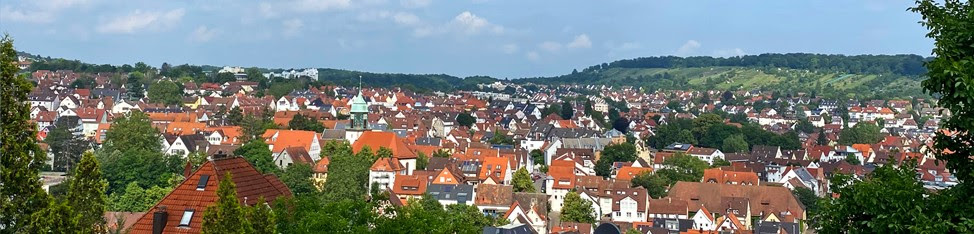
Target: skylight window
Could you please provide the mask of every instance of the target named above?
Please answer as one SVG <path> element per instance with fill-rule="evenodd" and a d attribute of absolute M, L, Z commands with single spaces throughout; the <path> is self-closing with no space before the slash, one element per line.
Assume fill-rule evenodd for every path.
<path fill-rule="evenodd" d="M 183 214 L 180 221 L 179 226 L 182 227 L 188 227 L 192 218 L 192 217 L 195 212 L 193 209 L 186 209 Z"/>
<path fill-rule="evenodd" d="M 199 182 L 196 188 L 197 191 L 203 191 L 205 188 L 208 182 L 208 180 L 210 176 L 208 175 L 201 175 Z"/>

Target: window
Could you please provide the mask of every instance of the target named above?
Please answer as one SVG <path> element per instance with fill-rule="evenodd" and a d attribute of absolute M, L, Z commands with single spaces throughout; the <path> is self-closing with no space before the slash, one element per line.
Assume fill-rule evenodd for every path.
<path fill-rule="evenodd" d="M 183 214 L 180 221 L 179 226 L 182 227 L 188 227 L 190 224 L 190 222 L 195 211 L 192 209 L 186 209 Z"/>
<path fill-rule="evenodd" d="M 199 182 L 196 188 L 197 191 L 203 191 L 208 183 L 209 175 L 201 175 Z"/>

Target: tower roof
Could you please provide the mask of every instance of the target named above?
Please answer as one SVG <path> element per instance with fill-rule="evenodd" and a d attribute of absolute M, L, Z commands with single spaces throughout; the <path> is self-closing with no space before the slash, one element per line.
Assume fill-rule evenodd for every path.
<path fill-rule="evenodd" d="M 358 95 L 353 98 L 351 102 L 351 108 L 350 112 L 353 113 L 368 113 L 368 107 L 366 102 L 363 96 L 361 90 Z"/>

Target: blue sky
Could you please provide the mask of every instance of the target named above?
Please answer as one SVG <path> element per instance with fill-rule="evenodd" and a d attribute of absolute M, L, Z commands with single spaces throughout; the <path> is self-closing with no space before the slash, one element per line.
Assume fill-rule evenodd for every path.
<path fill-rule="evenodd" d="M 925 37 L 919 16 L 906 10 L 913 1 L 866 0 L 862 1 L 603 1 L 397 0 L 347 0 L 207 1 L 0 0 L 0 30 L 14 36 L 17 49 L 46 56 L 80 59 L 86 62 L 120 64 L 142 61 L 158 67 L 162 62 L 283 68 L 320 67 L 382 72 L 421 73 L 442 73 L 459 76 L 484 75 L 513 78 L 558 75 L 599 63 L 634 57 L 667 55 L 690 56 L 694 55 L 727 56 L 746 54 L 802 52 L 838 54 L 930 54 L 933 42 Z"/>

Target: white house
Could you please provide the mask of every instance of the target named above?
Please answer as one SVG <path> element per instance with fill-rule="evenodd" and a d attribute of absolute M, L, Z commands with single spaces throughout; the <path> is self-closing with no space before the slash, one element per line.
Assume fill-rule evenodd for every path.
<path fill-rule="evenodd" d="M 716 226 L 716 221 L 712 213 L 711 213 L 703 206 L 701 206 L 691 219 L 694 221 L 693 229 L 700 230 L 715 230 Z"/>
<path fill-rule="evenodd" d="M 369 187 L 371 191 L 372 186 L 377 186 L 380 191 L 390 189 L 395 181 L 395 177 L 398 175 L 406 175 L 406 168 L 395 158 L 382 158 L 377 160 L 371 167 L 369 171 Z"/>
<path fill-rule="evenodd" d="M 648 195 L 646 189 L 642 188 L 617 189 L 613 195 L 613 207 L 610 217 L 613 222 L 645 222 L 647 219 L 647 211 Z"/>

